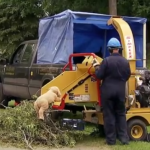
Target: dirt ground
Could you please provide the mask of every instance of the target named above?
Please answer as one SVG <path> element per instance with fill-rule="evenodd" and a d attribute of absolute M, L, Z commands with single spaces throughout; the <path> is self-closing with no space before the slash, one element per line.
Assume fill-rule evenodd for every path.
<path fill-rule="evenodd" d="M 82 149 L 91 150 L 101 150 L 99 149 L 104 150 L 111 150 L 109 148 L 105 147 L 96 147 L 90 146 L 92 147 L 81 145 L 79 145 L 73 148 L 59 148 L 61 149 L 57 148 L 59 149 L 53 148 L 50 150 L 84 150 Z M 12 147 L 1 146 L 0 149 L 1 150 L 29 150 L 27 149 L 23 149 Z M 40 147 L 42 148 L 34 148 L 34 150 L 48 150 L 51 148 L 46 148 Z"/>

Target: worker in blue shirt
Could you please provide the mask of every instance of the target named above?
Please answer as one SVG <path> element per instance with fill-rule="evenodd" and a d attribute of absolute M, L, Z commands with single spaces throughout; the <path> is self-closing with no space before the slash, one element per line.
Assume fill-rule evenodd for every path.
<path fill-rule="evenodd" d="M 116 143 L 116 137 L 117 135 L 122 144 L 128 144 L 129 142 L 129 138 L 127 132 L 126 114 L 125 103 L 125 86 L 131 74 L 129 63 L 119 52 L 121 48 L 121 45 L 119 41 L 115 38 L 111 38 L 108 42 L 107 47 L 109 49 L 110 55 L 109 57 L 104 58 L 101 64 L 95 59 L 93 62 L 93 66 L 95 67 L 95 73 L 97 78 L 101 80 L 102 80 L 102 84 L 100 88 L 101 92 L 101 97 L 103 114 L 104 122 L 104 127 L 106 138 L 106 143 L 109 145 L 115 145 Z"/>

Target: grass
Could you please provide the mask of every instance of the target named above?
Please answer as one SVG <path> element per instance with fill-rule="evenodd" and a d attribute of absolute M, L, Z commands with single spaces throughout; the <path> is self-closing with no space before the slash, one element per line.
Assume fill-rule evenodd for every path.
<path fill-rule="evenodd" d="M 95 126 L 93 125 L 94 126 L 87 124 L 84 132 L 88 135 L 83 139 L 83 140 L 78 143 L 78 145 L 85 145 L 87 147 L 99 147 L 101 149 L 108 150 L 106 149 L 111 150 L 149 150 L 150 148 L 150 143 L 146 142 L 130 142 L 130 144 L 128 145 L 121 145 L 119 141 L 116 142 L 118 143 L 114 146 L 109 146 L 105 145 L 105 138 L 100 137 L 96 136 L 98 137 L 93 137 L 89 135 L 92 131 L 93 133 L 93 130 Z M 150 128 L 149 129 L 150 131 Z"/>
<path fill-rule="evenodd" d="M 87 125 L 84 132 L 87 133 L 87 137 L 83 140 L 78 143 L 84 145 L 91 147 L 98 147 L 102 149 L 107 149 L 109 148 L 111 150 L 149 150 L 150 148 L 150 143 L 146 142 L 130 142 L 130 144 L 128 145 L 124 145 L 126 146 L 121 145 L 119 141 L 118 140 L 116 146 L 109 146 L 105 145 L 105 138 L 97 137 L 93 137 L 89 135 L 93 130 L 94 126 L 90 125 L 87 124 Z M 150 132 L 150 127 L 149 130 Z"/>
<path fill-rule="evenodd" d="M 82 132 L 84 132 L 86 136 L 83 140 L 79 141 L 77 145 L 85 145 L 87 147 L 91 147 L 92 150 L 93 146 L 95 148 L 99 148 L 103 150 L 149 150 L 150 148 L 150 143 L 146 142 L 130 142 L 130 144 L 128 145 L 121 145 L 119 141 L 116 142 L 118 143 L 114 146 L 107 146 L 105 143 L 105 138 L 100 137 L 96 136 L 94 136 L 94 137 L 89 134 L 91 133 L 96 129 L 96 125 L 90 124 L 91 123 L 86 123 L 85 130 Z M 72 116 L 71 114 L 67 113 L 63 116 L 69 118 L 79 119 L 81 118 L 81 114 L 77 114 L 76 116 Z M 150 127 L 148 127 L 148 131 L 150 132 Z"/>

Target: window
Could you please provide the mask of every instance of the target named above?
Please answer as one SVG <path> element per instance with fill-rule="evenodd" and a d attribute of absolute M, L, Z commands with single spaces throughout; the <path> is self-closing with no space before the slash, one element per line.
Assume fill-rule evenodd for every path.
<path fill-rule="evenodd" d="M 36 44 L 30 43 L 29 43 L 26 48 L 23 55 L 21 62 L 21 63 L 25 64 L 29 64 L 31 61 L 33 54 Z"/>
<path fill-rule="evenodd" d="M 19 64 L 21 60 L 22 55 L 25 44 L 23 44 L 19 46 L 14 54 L 14 55 L 11 61 L 11 64 Z"/>

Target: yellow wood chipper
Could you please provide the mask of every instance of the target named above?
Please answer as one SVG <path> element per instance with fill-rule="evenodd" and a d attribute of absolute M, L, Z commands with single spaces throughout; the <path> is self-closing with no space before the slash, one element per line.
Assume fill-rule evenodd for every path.
<path fill-rule="evenodd" d="M 83 110 L 84 121 L 93 123 L 103 125 L 103 113 L 101 109 L 101 103 L 100 92 L 99 88 L 102 82 L 98 80 L 94 76 L 95 70 L 92 66 L 92 62 L 94 58 L 97 58 L 100 63 L 103 59 L 99 57 L 93 53 L 76 53 L 69 56 L 69 62 L 65 66 L 63 72 L 44 86 L 43 86 L 41 90 L 41 94 L 45 93 L 51 86 L 58 86 L 62 94 L 62 102 L 60 103 L 58 102 L 54 103 L 53 108 L 61 111 L 65 108 L 65 104 L 88 103 L 93 103 L 95 106 L 95 110 L 86 110 L 86 106 L 84 112 Z M 108 26 L 110 25 L 114 26 L 114 27 L 119 34 L 121 41 L 123 49 L 123 56 L 129 60 L 131 70 L 132 74 L 129 80 L 126 85 L 126 103 L 127 111 L 126 115 L 128 127 L 128 132 L 130 139 L 135 140 L 144 140 L 147 135 L 147 129 L 146 127 L 150 125 L 150 109 L 147 105 L 142 105 L 141 101 L 136 98 L 139 96 L 139 89 L 137 84 L 141 75 L 142 74 L 136 72 L 136 60 L 137 62 L 136 56 L 134 38 L 132 31 L 129 25 L 123 18 L 119 17 L 111 17 L 108 21 Z M 83 63 L 78 64 L 74 67 L 72 63 L 72 57 L 83 56 L 86 58 L 81 62 Z M 65 70 L 69 65 L 69 70 Z"/>

